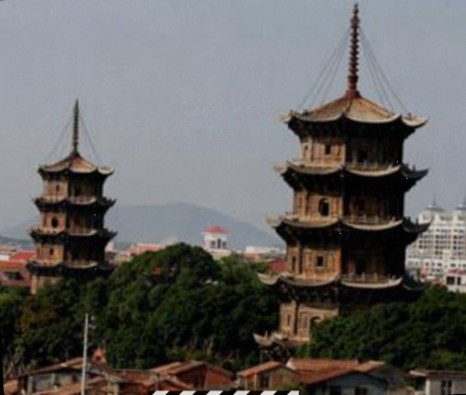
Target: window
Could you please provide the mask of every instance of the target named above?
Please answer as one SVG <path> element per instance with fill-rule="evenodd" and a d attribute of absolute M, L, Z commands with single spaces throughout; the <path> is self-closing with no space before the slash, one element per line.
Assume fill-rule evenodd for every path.
<path fill-rule="evenodd" d="M 287 315 L 287 326 L 290 327 L 291 325 L 291 315 Z"/>
<path fill-rule="evenodd" d="M 295 272 L 296 270 L 296 258 L 294 255 L 292 258 L 292 272 Z"/>
<path fill-rule="evenodd" d="M 451 395 L 452 391 L 452 381 L 448 380 L 442 380 L 441 383 L 441 395 Z"/>
<path fill-rule="evenodd" d="M 456 280 L 457 280 L 456 283 L 457 285 L 461 285 L 461 277 L 457 277 Z"/>
<path fill-rule="evenodd" d="M 50 248 L 49 251 L 49 255 L 52 256 L 54 255 L 54 248 Z"/>
<path fill-rule="evenodd" d="M 56 193 L 59 193 L 60 191 L 60 185 L 58 184 L 57 183 L 55 189 Z"/>
<path fill-rule="evenodd" d="M 321 319 L 319 318 L 321 317 L 314 317 L 310 319 L 310 324 L 309 322 L 310 328 L 312 328 L 318 324 Z"/>
<path fill-rule="evenodd" d="M 359 275 L 360 275 L 366 272 L 366 262 L 364 261 L 358 261 L 356 265 L 356 274 Z"/>
<path fill-rule="evenodd" d="M 316 266 L 317 268 L 321 268 L 324 267 L 325 263 L 325 261 L 324 256 L 317 256 L 316 259 Z"/>
<path fill-rule="evenodd" d="M 51 224 L 52 228 L 57 228 L 59 224 L 59 222 L 57 218 L 55 217 L 53 217 L 51 221 Z"/>
<path fill-rule="evenodd" d="M 355 390 L 355 395 L 368 395 L 368 388 L 362 387 L 356 387 Z"/>
<path fill-rule="evenodd" d="M 260 376 L 259 385 L 261 389 L 268 389 L 269 387 L 270 382 L 270 378 L 268 374 L 264 374 Z"/>
<path fill-rule="evenodd" d="M 74 192 L 75 192 L 74 195 L 76 196 L 80 196 L 81 194 L 81 188 L 79 187 L 75 187 Z"/>
<path fill-rule="evenodd" d="M 368 148 L 360 148 L 358 151 L 358 156 L 357 158 L 359 163 L 365 163 L 367 162 L 369 157 L 369 153 L 367 149 Z"/>
<path fill-rule="evenodd" d="M 308 147 L 308 145 L 304 145 L 303 154 L 303 159 L 305 162 L 308 158 L 309 145 Z"/>
<path fill-rule="evenodd" d="M 324 151 L 325 155 L 330 155 L 332 150 L 332 148 L 330 144 L 325 144 L 325 149 Z"/>
<path fill-rule="evenodd" d="M 337 386 L 330 386 L 329 389 L 329 395 L 342 395 L 342 392 L 341 387 Z"/>
<path fill-rule="evenodd" d="M 7 279 L 11 281 L 20 281 L 24 280 L 23 275 L 22 277 L 21 273 L 14 271 L 16 272 L 11 271 L 13 272 L 5 272 L 4 274 Z"/>
<path fill-rule="evenodd" d="M 366 209 L 366 203 L 364 199 L 357 199 L 355 203 L 355 208 L 357 215 L 362 215 L 365 213 Z"/>
<path fill-rule="evenodd" d="M 455 283 L 455 277 L 448 276 L 446 279 L 446 284 L 449 285 L 454 285 Z"/>
<path fill-rule="evenodd" d="M 324 198 L 325 199 L 321 199 L 319 203 L 319 213 L 323 216 L 329 216 L 329 203 L 328 199 Z"/>

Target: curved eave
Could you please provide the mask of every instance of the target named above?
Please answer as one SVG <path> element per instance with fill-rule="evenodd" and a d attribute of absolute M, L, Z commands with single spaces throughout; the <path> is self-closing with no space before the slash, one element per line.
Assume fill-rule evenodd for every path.
<path fill-rule="evenodd" d="M 384 178 L 396 176 L 399 176 L 407 180 L 418 181 L 427 175 L 429 169 L 419 170 L 413 170 L 404 165 L 400 165 L 378 170 L 366 169 L 362 170 L 358 169 L 353 169 L 342 166 L 338 166 L 325 168 L 319 167 L 311 167 L 301 166 L 289 161 L 284 164 L 275 166 L 275 170 L 283 177 L 294 173 L 305 176 L 323 176 L 336 175 L 340 174 L 344 176 L 351 176 L 365 178 Z"/>
<path fill-rule="evenodd" d="M 379 233 L 390 233 L 394 232 L 402 237 L 404 234 L 409 244 L 416 239 L 418 235 L 427 230 L 430 224 L 423 224 L 413 223 L 407 219 L 400 220 L 378 225 L 368 225 L 356 224 L 340 219 L 336 219 L 331 221 L 319 223 L 309 223 L 283 218 L 279 218 L 269 222 L 279 235 L 286 240 L 291 241 L 297 238 L 306 237 L 305 234 L 310 234 L 313 232 L 331 232 L 336 235 L 343 233 L 348 235 L 352 233 L 354 234 L 358 232 L 368 235 Z"/>
<path fill-rule="evenodd" d="M 392 116 L 382 117 L 379 119 L 372 119 L 368 117 L 361 118 L 349 115 L 347 112 L 342 112 L 332 117 L 319 117 L 313 116 L 312 111 L 308 113 L 299 113 L 291 110 L 287 115 L 282 117 L 283 122 L 289 124 L 294 118 L 302 122 L 320 124 L 339 122 L 339 121 L 346 120 L 357 123 L 364 124 L 370 124 L 379 125 L 399 123 L 410 128 L 416 129 L 425 125 L 428 121 L 428 119 L 424 117 L 414 116 L 404 116 L 400 114 L 393 114 Z"/>
<path fill-rule="evenodd" d="M 86 169 L 78 169 L 65 167 L 61 168 L 51 168 L 47 166 L 39 166 L 38 172 L 42 175 L 49 174 L 70 173 L 78 175 L 98 175 L 103 177 L 107 177 L 111 176 L 114 172 L 114 170 L 109 168 L 109 169 L 102 168 Z"/>
<path fill-rule="evenodd" d="M 113 238 L 117 235 L 117 232 L 106 230 L 102 230 L 100 231 L 91 231 L 87 233 L 74 233 L 70 231 L 67 231 L 66 234 L 71 238 L 80 239 L 84 239 L 88 238 L 90 239 L 95 238 L 99 238 L 109 240 Z"/>
<path fill-rule="evenodd" d="M 75 200 L 71 198 L 65 198 L 58 200 L 50 200 L 39 197 L 33 199 L 34 203 L 38 206 L 58 206 L 62 205 L 77 206 L 88 206 L 86 207 L 99 206 L 105 208 L 110 208 L 116 203 L 116 199 L 94 199 L 87 201 L 81 201 Z"/>
<path fill-rule="evenodd" d="M 55 232 L 45 232 L 40 230 L 42 229 L 33 228 L 28 231 L 31 237 L 35 240 L 42 238 L 46 238 L 65 237 L 79 239 L 100 239 L 109 240 L 113 238 L 117 235 L 117 232 L 113 231 L 106 230 L 92 231 L 85 233 L 74 233 L 68 230 L 59 230 Z"/>

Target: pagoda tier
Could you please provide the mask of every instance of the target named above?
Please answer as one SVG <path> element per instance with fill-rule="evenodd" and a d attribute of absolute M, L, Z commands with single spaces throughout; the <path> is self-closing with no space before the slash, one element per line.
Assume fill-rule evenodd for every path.
<path fill-rule="evenodd" d="M 90 243 L 95 243 L 100 242 L 106 244 L 113 238 L 116 236 L 117 232 L 104 229 L 74 229 L 60 230 L 39 227 L 30 229 L 29 233 L 35 242 L 63 242 L 77 240 L 86 240 Z"/>
<path fill-rule="evenodd" d="M 411 169 L 405 165 L 397 165 L 379 169 L 363 165 L 359 166 L 353 166 L 350 164 L 341 166 L 323 167 L 312 167 L 300 162 L 296 163 L 288 162 L 283 165 L 276 166 L 275 169 L 283 178 L 289 186 L 296 190 L 303 189 L 308 190 L 312 189 L 319 190 L 339 190 L 342 188 L 350 192 L 353 188 L 359 190 L 363 187 L 369 190 L 374 190 L 384 194 L 387 191 L 399 191 L 403 193 L 408 191 L 420 180 L 427 175 L 428 170 L 419 170 Z"/>
<path fill-rule="evenodd" d="M 346 93 L 345 95 L 318 108 L 305 111 L 301 113 L 291 111 L 281 118 L 299 138 L 313 137 L 322 133 L 329 135 L 338 134 L 349 136 L 359 136 L 372 133 L 382 134 L 386 133 L 392 138 L 405 139 L 414 132 L 416 128 L 421 127 L 427 123 L 427 118 L 410 115 L 405 116 L 392 112 L 361 96 Z"/>
<path fill-rule="evenodd" d="M 52 196 L 43 195 L 33 199 L 33 201 L 38 208 L 42 211 L 53 210 L 64 211 L 68 212 L 82 210 L 97 211 L 104 213 L 115 204 L 116 200 L 103 197 L 84 196 L 76 197 L 57 196 L 51 195 Z"/>
<path fill-rule="evenodd" d="M 381 242 L 399 244 L 405 246 L 411 243 L 423 232 L 427 230 L 430 224 L 426 223 L 420 224 L 411 222 L 408 218 L 397 220 L 391 218 L 365 217 L 344 217 L 325 220 L 313 221 L 304 221 L 294 214 L 289 215 L 275 219 L 269 219 L 269 223 L 284 240 L 288 243 L 293 243 L 297 242 L 306 243 L 312 243 L 325 242 L 332 243 L 345 241 L 349 243 L 354 242 L 361 242 L 370 243 L 372 239 L 376 243 Z"/>

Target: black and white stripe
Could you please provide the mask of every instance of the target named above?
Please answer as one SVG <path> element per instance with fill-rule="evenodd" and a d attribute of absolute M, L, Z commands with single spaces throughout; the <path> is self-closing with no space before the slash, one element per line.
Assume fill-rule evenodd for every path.
<path fill-rule="evenodd" d="M 219 391 L 212 390 L 210 391 L 158 391 L 152 392 L 148 391 L 148 395 L 299 395 L 299 391 L 272 391 L 274 390 L 259 391 L 237 390 L 225 391 L 217 390 Z"/>

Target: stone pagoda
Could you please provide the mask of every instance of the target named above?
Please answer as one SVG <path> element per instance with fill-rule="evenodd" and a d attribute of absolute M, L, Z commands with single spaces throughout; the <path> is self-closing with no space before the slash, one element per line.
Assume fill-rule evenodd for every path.
<path fill-rule="evenodd" d="M 342 96 L 319 107 L 301 112 L 292 111 L 284 118 L 288 128 L 298 137 L 300 144 L 300 158 L 295 161 L 290 161 L 276 169 L 294 192 L 293 211 L 271 221 L 272 226 L 287 245 L 286 272 L 279 275 L 260 275 L 261 282 L 278 288 L 283 296 L 280 307 L 279 331 L 270 336 L 255 335 L 256 340 L 263 348 L 286 343 L 293 345 L 309 340 L 310 328 L 321 320 L 351 311 L 355 307 L 381 301 L 408 300 L 419 295 L 420 288 L 405 273 L 405 250 L 429 225 L 414 223 L 404 217 L 404 195 L 428 172 L 409 168 L 403 161 L 403 143 L 414 131 L 426 123 L 426 119 L 411 115 L 404 116 L 388 110 L 362 96 L 358 88 L 359 27 L 358 8 L 356 4 L 351 21 L 349 74 L 346 92 Z"/>
<path fill-rule="evenodd" d="M 114 171 L 108 167 L 98 167 L 83 157 L 79 152 L 80 120 L 79 105 L 77 101 L 74 108 L 72 143 L 71 150 L 68 156 L 56 163 L 40 166 L 38 171 L 43 181 L 43 194 L 33 200 L 40 212 L 41 218 L 40 225 L 31 229 L 30 234 L 36 244 L 36 260 L 28 263 L 28 269 L 32 275 L 31 293 L 35 293 L 46 283 L 55 281 L 61 277 L 87 278 L 107 273 L 112 269 L 106 261 L 105 250 L 106 244 L 117 234 L 104 228 L 104 217 L 107 211 L 116 201 L 103 197 L 103 186 L 105 181 Z"/>

